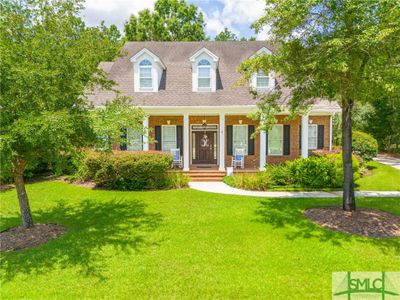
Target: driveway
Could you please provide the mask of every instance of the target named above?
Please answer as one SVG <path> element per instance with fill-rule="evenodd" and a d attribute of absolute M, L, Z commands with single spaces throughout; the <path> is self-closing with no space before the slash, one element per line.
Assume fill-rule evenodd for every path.
<path fill-rule="evenodd" d="M 378 155 L 374 160 L 383 164 L 385 164 L 393 167 L 397 169 L 400 169 L 400 158 L 391 157 L 382 155 Z"/>

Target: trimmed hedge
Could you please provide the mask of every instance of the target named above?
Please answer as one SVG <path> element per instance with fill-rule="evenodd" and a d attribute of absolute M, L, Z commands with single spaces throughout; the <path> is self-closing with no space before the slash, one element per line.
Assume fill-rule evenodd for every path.
<path fill-rule="evenodd" d="M 171 176 L 168 176 L 167 172 L 171 167 L 172 159 L 172 155 L 159 152 L 139 152 L 117 151 L 110 153 L 98 152 L 90 151 L 84 160 L 83 165 L 80 171 L 80 178 L 87 180 L 94 180 L 98 186 L 105 187 L 110 189 L 125 190 L 148 190 L 169 188 L 171 182 Z"/>
<path fill-rule="evenodd" d="M 378 143 L 376 139 L 370 135 L 364 132 L 358 131 L 353 131 L 352 134 L 352 144 L 354 153 L 361 156 L 363 159 L 368 160 L 372 160 L 378 153 Z"/>

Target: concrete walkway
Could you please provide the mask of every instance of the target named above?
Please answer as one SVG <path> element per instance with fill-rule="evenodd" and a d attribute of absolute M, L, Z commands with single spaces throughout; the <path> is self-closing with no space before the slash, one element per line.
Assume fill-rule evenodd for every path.
<path fill-rule="evenodd" d="M 270 197 L 293 198 L 333 198 L 342 197 L 342 191 L 323 192 L 325 191 L 273 191 L 269 192 L 257 191 L 251 191 L 239 189 L 231 187 L 226 184 L 222 182 L 189 182 L 189 187 L 196 190 L 207 192 L 223 194 L 236 195 L 250 196 L 261 197 Z M 400 191 L 357 191 L 355 196 L 366 197 L 400 197 Z"/>
<path fill-rule="evenodd" d="M 400 158 L 391 157 L 380 155 L 378 155 L 378 156 L 374 158 L 374 160 L 383 164 L 385 164 L 393 167 L 397 169 L 400 169 Z"/>

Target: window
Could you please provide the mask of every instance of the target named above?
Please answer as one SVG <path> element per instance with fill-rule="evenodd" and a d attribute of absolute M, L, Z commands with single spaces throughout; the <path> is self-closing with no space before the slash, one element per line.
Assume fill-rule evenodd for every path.
<path fill-rule="evenodd" d="M 150 61 L 146 59 L 140 62 L 139 67 L 140 87 L 140 89 L 145 90 L 151 90 L 152 88 L 152 65 Z"/>
<path fill-rule="evenodd" d="M 308 127 L 308 148 L 311 150 L 317 149 L 317 128 L 318 128 L 316 124 L 310 124 Z"/>
<path fill-rule="evenodd" d="M 248 134 L 248 130 L 247 125 L 233 125 L 233 154 L 237 153 L 236 152 L 236 149 L 244 149 L 245 153 L 246 156 L 248 152 L 247 150 Z"/>
<path fill-rule="evenodd" d="M 259 71 L 258 73 L 257 71 L 256 84 L 256 88 L 263 89 L 264 89 L 268 88 L 269 84 L 269 76 L 266 75 L 263 71 Z"/>
<path fill-rule="evenodd" d="M 163 125 L 162 128 L 162 151 L 169 152 L 171 151 L 169 150 L 177 147 L 176 125 Z"/>
<path fill-rule="evenodd" d="M 127 132 L 127 150 L 132 151 L 141 151 L 142 149 L 142 135 L 141 135 L 132 129 L 128 127 Z"/>
<path fill-rule="evenodd" d="M 202 59 L 198 64 L 198 89 L 208 90 L 211 89 L 211 65 L 209 61 L 205 59 Z"/>
<path fill-rule="evenodd" d="M 283 155 L 283 125 L 274 125 L 270 131 L 268 133 L 268 155 L 274 156 Z"/>

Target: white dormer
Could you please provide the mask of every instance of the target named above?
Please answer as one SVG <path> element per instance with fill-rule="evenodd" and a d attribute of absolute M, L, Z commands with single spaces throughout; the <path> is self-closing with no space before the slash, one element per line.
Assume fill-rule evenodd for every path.
<path fill-rule="evenodd" d="M 158 92 L 163 72 L 166 68 L 163 62 L 154 54 L 150 51 L 148 49 L 144 48 L 132 57 L 130 60 L 133 64 L 134 74 L 134 86 L 135 92 Z"/>
<path fill-rule="evenodd" d="M 219 58 L 214 54 L 206 48 L 202 48 L 190 57 L 190 61 L 192 64 L 192 92 L 216 92 L 216 72 L 218 65 Z"/>
<path fill-rule="evenodd" d="M 253 89 L 263 92 L 264 91 L 269 91 L 274 89 L 275 87 L 275 77 L 273 73 L 266 74 L 262 71 L 260 70 L 252 75 L 250 80 L 250 84 Z M 268 48 L 264 47 L 261 48 L 254 54 L 249 58 L 254 58 L 261 55 L 271 55 L 272 53 Z"/>

